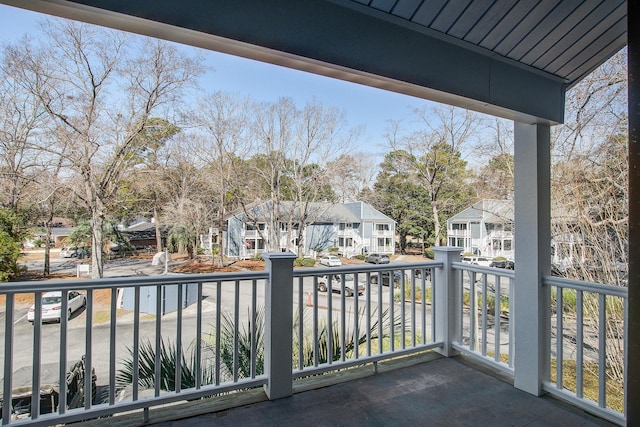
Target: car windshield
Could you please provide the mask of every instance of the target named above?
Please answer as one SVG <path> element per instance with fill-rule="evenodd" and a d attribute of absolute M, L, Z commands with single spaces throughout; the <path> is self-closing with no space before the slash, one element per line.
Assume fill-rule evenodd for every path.
<path fill-rule="evenodd" d="M 42 303 L 43 305 L 60 304 L 61 302 L 61 297 L 59 296 L 50 296 L 48 297 L 43 297 L 42 299 Z"/>

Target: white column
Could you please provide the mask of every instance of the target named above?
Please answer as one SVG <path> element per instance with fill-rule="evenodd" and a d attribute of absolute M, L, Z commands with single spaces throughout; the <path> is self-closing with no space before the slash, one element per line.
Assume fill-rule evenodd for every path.
<path fill-rule="evenodd" d="M 640 425 L 640 407 L 638 403 L 640 398 L 640 347 L 640 40 L 640 30 L 637 24 L 640 17 L 640 3 L 636 1 L 627 1 L 628 43 L 628 79 L 629 139 L 629 261 L 628 276 L 628 306 L 625 378 L 626 395 L 625 410 L 628 426 Z"/>
<path fill-rule="evenodd" d="M 266 269 L 269 273 L 269 278 L 266 284 L 265 299 L 265 322 L 264 359 L 265 373 L 268 378 L 268 383 L 264 386 L 267 397 L 271 400 L 292 395 L 292 339 L 293 317 L 293 262 L 297 256 L 290 253 L 263 253 Z"/>
<path fill-rule="evenodd" d="M 549 343 L 549 322 L 547 312 L 550 298 L 548 292 L 542 288 L 542 276 L 550 274 L 550 129 L 548 125 L 516 123 L 515 129 L 515 275 L 513 308 L 515 349 L 514 360 L 515 374 L 514 383 L 515 387 L 535 395 L 540 395 L 542 391 L 542 381 L 548 376 L 549 362 L 546 356 Z"/>
<path fill-rule="evenodd" d="M 451 262 L 460 261 L 460 255 L 463 249 L 458 247 L 437 246 L 433 248 L 435 262 L 442 262 L 444 266 L 442 269 L 434 269 L 435 286 L 433 306 L 433 310 L 435 310 L 435 334 L 434 341 L 439 342 L 443 342 L 443 348 L 434 350 L 447 357 L 460 353 L 452 348 L 452 343 L 461 339 L 458 335 L 461 328 L 461 303 L 461 295 L 460 290 L 456 281 L 456 273 L 451 267 Z"/>

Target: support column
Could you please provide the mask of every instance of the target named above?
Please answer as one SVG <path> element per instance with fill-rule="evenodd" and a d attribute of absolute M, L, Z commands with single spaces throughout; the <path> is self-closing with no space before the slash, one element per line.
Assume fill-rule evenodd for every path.
<path fill-rule="evenodd" d="M 549 345 L 549 322 L 547 311 L 550 302 L 549 291 L 542 288 L 542 276 L 550 274 L 550 131 L 549 125 L 516 123 L 515 128 L 515 278 L 513 304 L 515 352 L 514 358 L 515 374 L 514 383 L 515 387 L 535 395 L 542 394 L 542 380 L 548 377 L 549 367 L 547 352 Z"/>
<path fill-rule="evenodd" d="M 625 382 L 626 392 L 625 413 L 628 426 L 640 425 L 640 363 L 640 296 L 640 40 L 640 29 L 637 24 L 640 17 L 640 1 L 627 1 L 628 43 L 628 93 L 629 125 L 629 225 L 628 272 L 628 316 L 627 321 Z"/>
<path fill-rule="evenodd" d="M 435 334 L 434 341 L 443 343 L 442 349 L 436 349 L 437 352 L 447 357 L 453 356 L 460 353 L 452 348 L 452 343 L 461 338 L 457 335 L 460 330 L 461 315 L 460 292 L 455 279 L 456 275 L 454 270 L 451 267 L 451 263 L 455 261 L 460 261 L 460 255 L 463 248 L 455 247 L 433 247 L 434 255 L 434 261 L 443 263 L 443 269 L 434 269 L 435 285 L 433 308 L 435 311 Z"/>
<path fill-rule="evenodd" d="M 270 400 L 291 396 L 293 376 L 292 371 L 292 338 L 293 316 L 293 262 L 297 256 L 290 253 L 266 253 L 262 255 L 266 261 L 265 267 L 269 274 L 269 278 L 266 284 L 265 299 L 265 317 L 264 364 L 268 382 L 264 387 L 267 395 Z"/>

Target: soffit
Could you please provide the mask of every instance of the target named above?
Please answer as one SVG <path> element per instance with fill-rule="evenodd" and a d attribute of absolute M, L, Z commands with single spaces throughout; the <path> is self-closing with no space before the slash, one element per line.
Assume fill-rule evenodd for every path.
<path fill-rule="evenodd" d="M 626 2 L 619 0 L 473 0 L 192 0 L 187 3 L 164 0 L 0 0 L 7 4 L 210 49 L 458 106 L 528 123 L 559 123 L 563 121 L 565 91 L 626 45 Z"/>

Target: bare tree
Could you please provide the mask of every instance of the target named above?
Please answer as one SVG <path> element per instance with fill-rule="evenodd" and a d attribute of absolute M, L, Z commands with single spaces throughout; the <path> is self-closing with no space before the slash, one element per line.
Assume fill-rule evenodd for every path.
<path fill-rule="evenodd" d="M 59 150 L 58 154 L 65 157 L 81 181 L 73 190 L 91 213 L 92 239 L 92 277 L 102 277 L 103 267 L 102 255 L 103 225 L 115 196 L 122 173 L 139 160 L 138 152 L 142 149 L 139 136 L 143 133 L 153 111 L 179 99 L 183 91 L 202 70 L 199 60 L 186 57 L 169 44 L 148 39 L 135 39 L 136 44 L 130 52 L 126 43 L 133 43 L 125 34 L 69 21 L 49 20 L 44 23 L 43 29 L 47 42 L 37 49 L 33 46 L 21 44 L 10 49 L 10 56 L 15 72 L 20 75 L 23 87 L 40 100 L 52 121 L 56 135 L 65 145 L 65 151 Z"/>
<path fill-rule="evenodd" d="M 230 94 L 221 91 L 206 95 L 198 101 L 198 111 L 193 114 L 197 126 L 205 132 L 206 137 L 192 140 L 193 156 L 210 171 L 209 190 L 214 192 L 215 196 L 217 216 L 217 236 L 218 252 L 217 263 L 218 267 L 223 267 L 223 231 L 225 217 L 229 209 L 234 207 L 238 187 L 242 183 L 238 180 L 239 174 L 239 169 L 243 166 L 242 159 L 249 150 L 247 138 L 249 103 L 247 99 L 240 99 Z M 214 253 L 212 249 L 212 258 Z"/>

